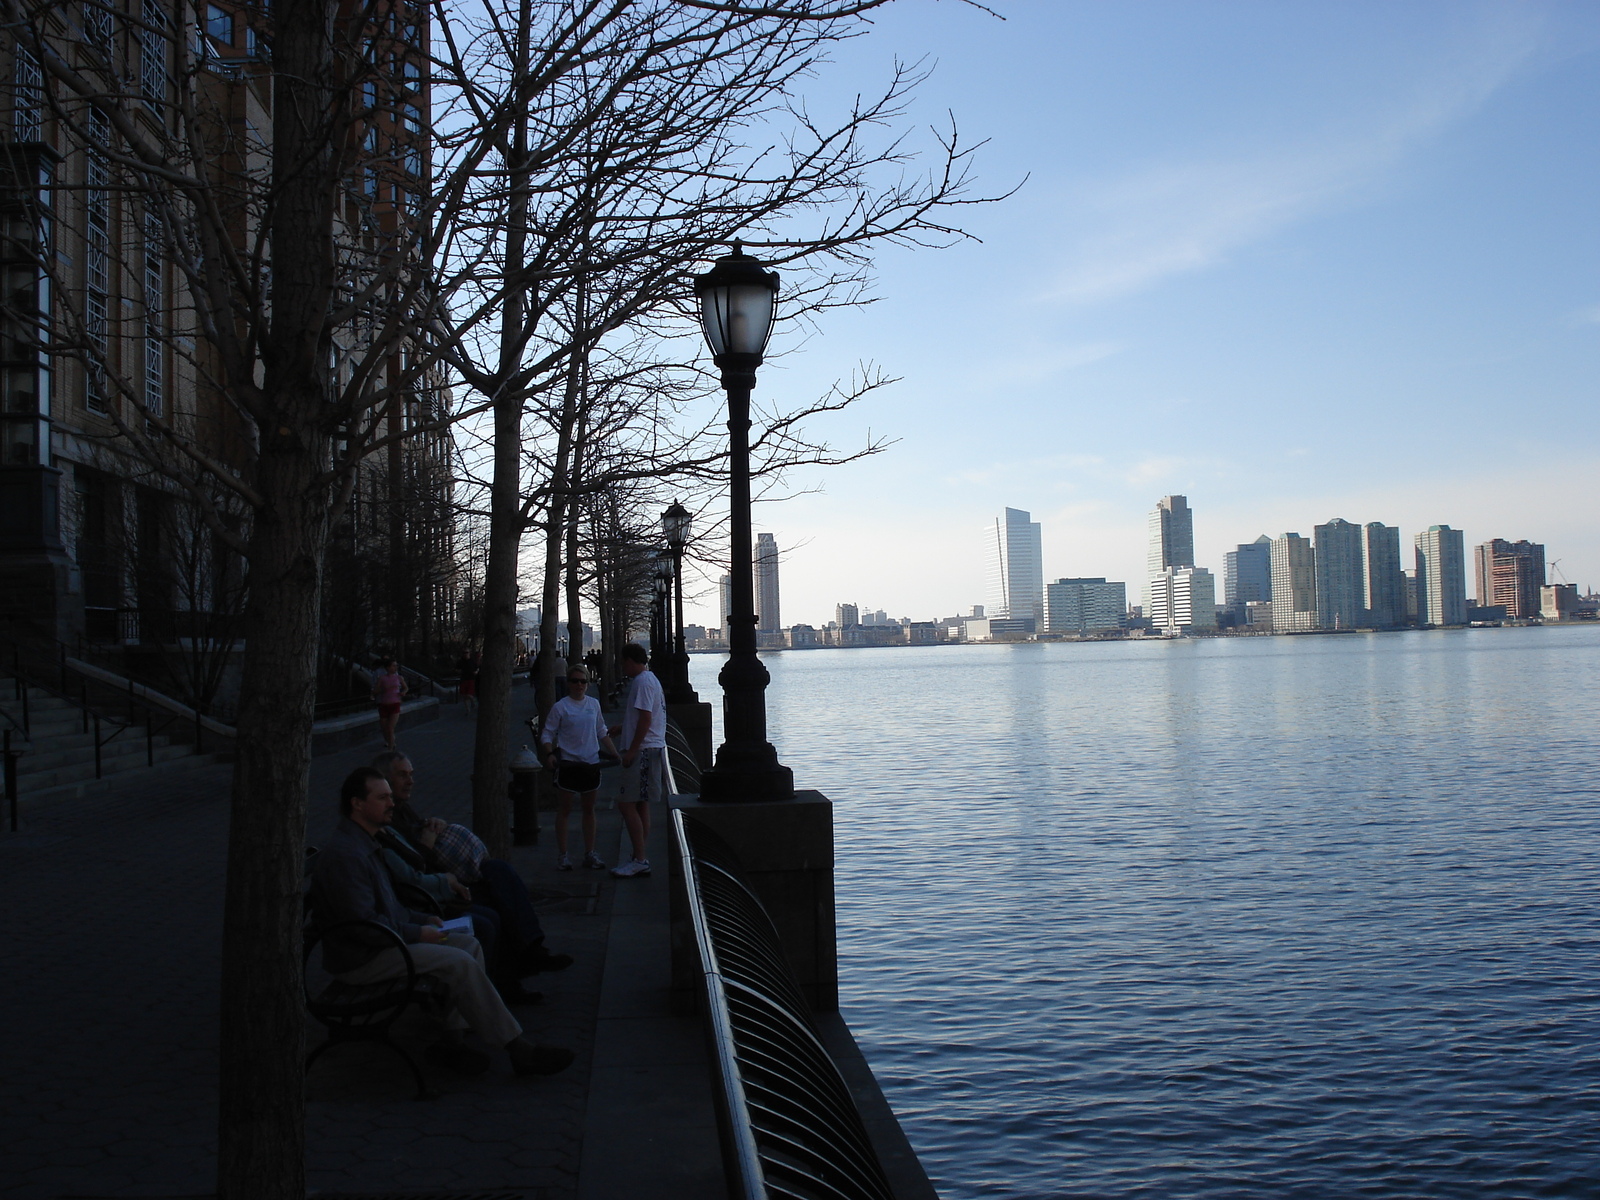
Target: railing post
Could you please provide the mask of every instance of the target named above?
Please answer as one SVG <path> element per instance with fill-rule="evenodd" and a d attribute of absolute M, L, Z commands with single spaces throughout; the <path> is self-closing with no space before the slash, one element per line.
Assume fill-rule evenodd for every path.
<path fill-rule="evenodd" d="M 197 707 L 195 710 L 195 747 L 197 756 L 202 753 L 203 724 L 201 715 Z"/>
<path fill-rule="evenodd" d="M 87 681 L 80 684 L 80 703 L 83 715 L 82 720 L 82 733 L 89 733 L 89 707 L 87 701 Z M 96 729 L 98 732 L 98 717 L 96 717 Z M 67 690 L 63 686 L 63 691 Z"/>
<path fill-rule="evenodd" d="M 20 674 L 17 679 L 22 707 L 23 724 L 24 734 L 31 739 L 31 722 L 29 688 L 21 679 Z"/>
<path fill-rule="evenodd" d="M 99 715 L 95 714 L 93 722 L 94 726 L 95 770 L 95 776 L 97 780 L 103 778 L 102 763 L 102 745 L 100 735 L 100 720 Z"/>
<path fill-rule="evenodd" d="M 153 748 L 153 721 L 147 718 L 146 725 L 147 757 L 147 767 L 153 767 L 154 763 Z"/>

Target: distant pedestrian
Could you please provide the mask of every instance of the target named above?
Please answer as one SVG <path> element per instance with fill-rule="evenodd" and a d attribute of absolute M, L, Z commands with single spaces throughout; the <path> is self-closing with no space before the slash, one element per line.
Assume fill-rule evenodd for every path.
<path fill-rule="evenodd" d="M 476 709 L 477 682 L 480 669 L 480 658 L 477 650 L 464 653 L 456 664 L 458 676 L 458 693 L 465 707 L 466 714 L 471 715 Z"/>
<path fill-rule="evenodd" d="M 396 749 L 395 735 L 402 702 L 409 690 L 395 659 L 389 659 L 384 661 L 383 670 L 374 677 L 372 689 L 372 698 L 377 704 L 380 728 L 387 749 Z"/>
<path fill-rule="evenodd" d="M 621 668 L 630 679 L 621 725 L 609 730 L 614 735 L 621 734 L 623 749 L 620 758 L 623 769 L 618 803 L 630 837 L 633 858 L 612 871 L 613 875 L 624 878 L 650 875 L 651 869 L 646 853 L 651 821 L 650 803 L 665 795 L 665 740 L 666 718 L 663 690 L 656 676 L 648 668 L 648 654 L 641 645 L 629 643 L 621 650 Z"/>
<path fill-rule="evenodd" d="M 602 746 L 609 755 L 616 756 L 598 700 L 586 694 L 590 676 L 583 666 L 572 666 L 565 676 L 567 694 L 554 704 L 540 733 L 546 764 L 556 774 L 558 810 L 554 821 L 559 870 L 573 869 L 568 852 L 567 824 L 573 796 L 581 797 L 581 823 L 585 854 L 581 864 L 588 869 L 604 869 L 606 865 L 595 853 L 596 826 L 595 807 L 600 777 L 599 752 Z"/>

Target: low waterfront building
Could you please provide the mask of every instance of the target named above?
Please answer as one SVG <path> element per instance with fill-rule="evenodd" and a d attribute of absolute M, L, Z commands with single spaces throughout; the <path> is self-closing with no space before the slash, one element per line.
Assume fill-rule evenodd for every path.
<path fill-rule="evenodd" d="M 1073 633 L 1082 634 L 1120 628 L 1126 608 L 1126 585 L 1121 582 L 1108 581 L 1103 577 L 1087 578 L 1062 578 L 1046 586 L 1046 631 L 1050 633 Z"/>
<path fill-rule="evenodd" d="M 1541 617 L 1546 622 L 1560 622 L 1573 619 L 1580 608 L 1577 585 L 1572 584 L 1554 584 L 1541 587 Z"/>
<path fill-rule="evenodd" d="M 1150 619 L 1154 629 L 1172 635 L 1181 636 L 1216 628 L 1214 578 L 1206 568 L 1186 567 L 1170 567 L 1149 580 L 1151 596 Z"/>
<path fill-rule="evenodd" d="M 791 649 L 800 649 L 817 648 L 821 643 L 816 629 L 808 624 L 797 624 L 789 628 L 786 632 L 787 645 Z"/>

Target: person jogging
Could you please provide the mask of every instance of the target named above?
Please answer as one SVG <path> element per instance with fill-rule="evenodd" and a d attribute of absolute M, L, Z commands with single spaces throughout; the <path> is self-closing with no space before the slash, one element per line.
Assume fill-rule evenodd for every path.
<path fill-rule="evenodd" d="M 565 676 L 567 694 L 554 704 L 540 733 L 546 766 L 555 772 L 558 806 L 554 824 L 560 871 L 574 869 L 568 851 L 567 822 L 574 796 L 581 797 L 581 824 L 584 847 L 583 867 L 602 870 L 607 865 L 595 853 L 596 824 L 595 807 L 600 776 L 599 752 L 602 747 L 614 758 L 617 754 L 607 730 L 598 700 L 586 694 L 590 675 L 583 666 L 571 666 Z"/>
<path fill-rule="evenodd" d="M 403 699 L 407 694 L 409 689 L 399 669 L 397 660 L 389 659 L 384 662 L 384 669 L 374 677 L 371 695 L 378 708 L 380 730 L 386 747 L 391 750 L 395 749 L 396 727 Z"/>

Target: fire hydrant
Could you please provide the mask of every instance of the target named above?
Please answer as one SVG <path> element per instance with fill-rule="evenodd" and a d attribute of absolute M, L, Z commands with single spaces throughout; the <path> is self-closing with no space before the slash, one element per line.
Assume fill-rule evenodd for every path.
<path fill-rule="evenodd" d="M 513 827 L 513 841 L 515 845 L 536 845 L 539 839 L 537 804 L 538 777 L 541 767 L 535 752 L 525 744 L 510 762 L 511 779 L 508 785 L 508 794 L 512 803 Z"/>

